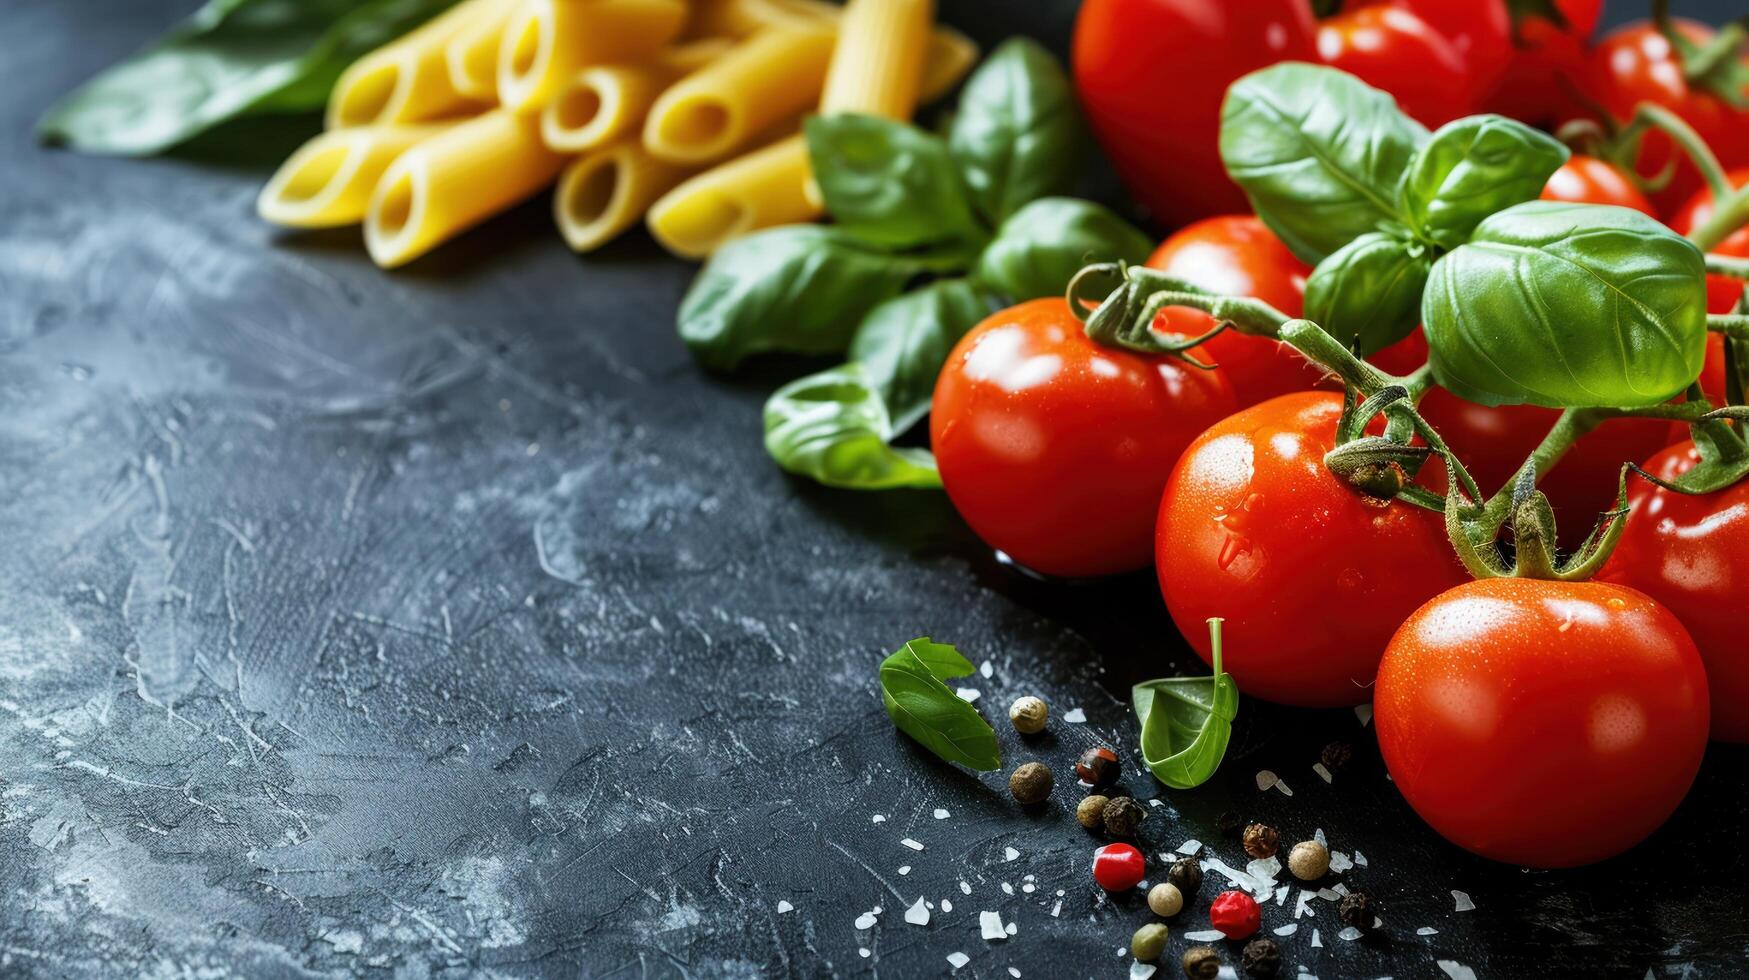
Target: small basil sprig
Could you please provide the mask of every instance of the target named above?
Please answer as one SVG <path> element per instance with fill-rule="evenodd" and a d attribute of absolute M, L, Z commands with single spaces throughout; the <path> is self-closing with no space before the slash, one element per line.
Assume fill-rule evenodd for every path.
<path fill-rule="evenodd" d="M 976 243 L 988 236 L 975 219 L 946 142 L 938 136 L 904 123 L 867 115 L 841 114 L 810 118 L 804 125 L 810 160 L 827 209 L 839 228 L 875 244 L 904 248 L 954 241 Z"/>
<path fill-rule="evenodd" d="M 1417 151 L 1404 176 L 1399 195 L 1403 216 L 1417 236 L 1445 250 L 1462 244 L 1483 219 L 1510 206 L 1537 199 L 1550 178 L 1570 157 L 1567 147 L 1548 135 L 1514 120 L 1493 114 L 1461 118 L 1440 128 Z"/>
<path fill-rule="evenodd" d="M 937 376 L 952 347 L 969 329 L 991 313 L 996 302 L 988 291 L 964 278 L 941 279 L 876 306 L 860 323 L 849 349 L 849 358 L 862 364 L 870 385 L 879 393 L 891 417 L 893 432 L 904 432 L 927 415 Z"/>
<path fill-rule="evenodd" d="M 1139 683 L 1132 688 L 1132 701 L 1141 729 L 1140 750 L 1146 766 L 1163 784 L 1176 789 L 1194 788 L 1211 778 L 1224 757 L 1238 709 L 1239 693 L 1234 680 L 1222 670 L 1221 618 L 1209 618 L 1213 672 L 1210 676 L 1160 679 Z"/>
<path fill-rule="evenodd" d="M 861 363 L 852 362 L 790 382 L 772 395 L 764 409 L 765 445 L 770 456 L 786 470 L 830 486 L 863 489 L 936 488 L 942 484 L 932 456 L 927 450 L 892 447 L 889 443 L 896 431 L 882 395 Z"/>
<path fill-rule="evenodd" d="M 1149 237 L 1102 205 L 1073 198 L 1051 197 L 1035 200 L 1021 208 L 1002 224 L 994 240 L 984 249 L 977 263 L 976 276 L 984 285 L 1016 301 L 1062 294 L 1067 283 L 1090 261 L 1122 261 L 1137 264 L 1145 259 L 1154 245 Z"/>
<path fill-rule="evenodd" d="M 943 680 L 973 674 L 976 668 L 950 645 L 935 643 L 925 637 L 910 641 L 883 661 L 879 670 L 883 704 L 896 727 L 941 758 L 982 772 L 1001 768 L 1001 759 L 994 731 L 972 705 L 961 699 Z"/>
<path fill-rule="evenodd" d="M 147 49 L 110 68 L 54 104 L 37 124 L 40 139 L 86 152 L 146 156 L 162 152 L 228 119 L 249 115 L 314 111 L 323 105 L 340 73 L 356 58 L 406 32 L 453 4 L 456 0 L 212 0 Z"/>
<path fill-rule="evenodd" d="M 1051 54 L 1031 39 L 1015 38 L 1000 45 L 965 84 L 948 132 L 949 145 L 978 213 L 991 224 L 1000 224 L 1029 202 L 1049 195 L 1066 193 L 1075 183 L 1084 154 L 1085 135 L 1070 81 Z"/>
<path fill-rule="evenodd" d="M 1328 330 L 1346 343 L 1351 342 L 1358 355 L 1368 356 L 1406 337 L 1417 325 L 1423 290 L 1433 262 L 1431 250 L 1420 243 L 1380 231 L 1361 235 L 1319 263 L 1306 283 L 1305 316 L 1317 323 L 1329 325 Z"/>

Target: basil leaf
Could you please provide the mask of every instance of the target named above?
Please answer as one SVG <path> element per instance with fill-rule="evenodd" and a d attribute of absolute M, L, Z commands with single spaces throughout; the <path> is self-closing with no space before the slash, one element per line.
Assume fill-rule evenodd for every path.
<path fill-rule="evenodd" d="M 1062 295 L 1070 279 L 1088 263 L 1099 261 L 1121 261 L 1139 264 L 1147 258 L 1154 244 L 1149 237 L 1103 206 L 1074 198 L 1053 197 L 1036 200 L 1020 209 L 1001 225 L 996 237 L 980 255 L 976 272 L 981 283 L 1015 301 Z"/>
<path fill-rule="evenodd" d="M 1220 151 L 1229 176 L 1244 190 L 1258 216 L 1304 261 L 1315 264 L 1360 235 L 1401 220 L 1396 195 L 1399 182 L 1428 131 L 1399 110 L 1391 96 L 1340 70 L 1289 61 L 1243 76 L 1229 88 L 1222 109 Z"/>
<path fill-rule="evenodd" d="M 213 0 L 147 49 L 110 68 L 54 104 L 38 123 L 39 139 L 87 152 L 142 156 L 161 152 L 226 120 L 250 114 L 304 112 L 321 108 L 342 70 L 356 58 L 406 32 L 453 4 L 454 0 Z"/>
<path fill-rule="evenodd" d="M 910 247 L 949 241 L 974 241 L 984 236 L 973 216 L 944 139 L 907 124 L 869 115 L 837 114 L 810 118 L 804 126 L 812 167 L 827 209 L 841 228 L 872 242 L 895 247 Z"/>
<path fill-rule="evenodd" d="M 1418 325 L 1422 295 L 1432 262 L 1425 246 L 1375 231 L 1361 236 L 1320 262 L 1306 282 L 1305 315 L 1345 344 L 1352 342 L 1360 356 L 1368 356 L 1408 336 Z"/>
<path fill-rule="evenodd" d="M 1652 218 L 1626 208 L 1538 201 L 1513 206 L 1482 221 L 1469 241 L 1435 262 L 1421 308 L 1435 380 L 1462 398 L 1487 405 L 1528 403 L 1548 407 L 1642 407 L 1662 403 L 1680 392 L 1700 374 L 1706 347 L 1706 296 L 1703 255 L 1694 245 Z"/>
<path fill-rule="evenodd" d="M 993 225 L 1001 223 L 1026 203 L 1047 195 L 1067 193 L 1073 186 L 1083 159 L 1084 132 L 1069 79 L 1056 59 L 1034 40 L 1014 37 L 998 46 L 966 82 L 948 133 L 951 151 L 977 210 Z"/>
<path fill-rule="evenodd" d="M 815 225 L 795 225 L 773 228 L 731 240 L 711 256 L 682 300 L 678 315 L 679 334 L 702 364 L 715 369 L 731 369 L 747 356 L 756 352 L 833 353 L 845 350 L 858 323 L 870 309 L 897 293 L 920 269 L 916 262 L 887 254 L 843 230 Z"/>
<path fill-rule="evenodd" d="M 976 668 L 951 646 L 933 643 L 925 636 L 908 643 L 883 661 L 879 671 L 883 703 L 895 726 L 941 758 L 982 772 L 1001 768 L 1001 759 L 994 731 L 972 705 L 959 698 L 942 680 L 972 674 Z"/>
<path fill-rule="evenodd" d="M 808 477 L 828 486 L 856 489 L 937 488 L 942 484 L 931 453 L 921 449 L 895 448 L 887 443 L 896 433 L 886 406 L 862 365 L 853 362 L 788 383 L 773 394 L 764 408 L 764 440 L 768 454 L 786 471 Z"/>
<path fill-rule="evenodd" d="M 1571 155 L 1565 146 L 1552 137 L 1519 122 L 1496 115 L 1480 115 L 1459 119 L 1440 127 L 1416 153 L 1400 190 L 1401 208 L 1418 234 L 1443 248 L 1452 248 L 1464 242 L 1482 219 L 1509 206 L 1537 199 L 1549 178 Z"/>
<path fill-rule="evenodd" d="M 1132 702 L 1141 727 L 1141 753 L 1145 764 L 1162 783 L 1176 789 L 1190 789 L 1207 781 L 1217 769 L 1227 749 L 1238 708 L 1239 692 L 1231 676 L 1221 670 L 1220 619 L 1211 619 L 1210 628 L 1213 645 L 1213 675 L 1206 677 L 1169 678 L 1143 682 L 1132 687 Z"/>
<path fill-rule="evenodd" d="M 953 345 L 969 330 L 993 311 L 989 298 L 965 279 L 944 279 L 888 300 L 875 308 L 859 326 L 850 347 L 849 357 L 863 366 L 867 383 L 882 396 L 895 434 L 906 431 L 928 413 L 936 381 Z"/>

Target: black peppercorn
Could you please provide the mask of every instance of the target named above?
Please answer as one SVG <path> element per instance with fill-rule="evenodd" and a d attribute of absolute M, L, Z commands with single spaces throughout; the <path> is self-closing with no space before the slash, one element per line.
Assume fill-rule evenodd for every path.
<path fill-rule="evenodd" d="M 1218 816 L 1216 822 L 1217 829 L 1222 836 L 1230 838 L 1238 838 L 1245 826 L 1245 821 L 1238 813 L 1231 811 L 1225 811 Z"/>
<path fill-rule="evenodd" d="M 1255 859 L 1266 859 L 1277 853 L 1279 836 L 1275 829 L 1265 824 L 1255 823 L 1245 827 L 1242 839 L 1243 849 L 1248 856 Z"/>
<path fill-rule="evenodd" d="M 1212 980 L 1219 975 L 1221 964 L 1219 953 L 1215 948 L 1208 946 L 1195 946 L 1187 950 L 1183 956 L 1182 963 L 1185 974 L 1193 980 Z"/>
<path fill-rule="evenodd" d="M 1338 904 L 1338 917 L 1346 925 L 1364 931 L 1371 929 L 1376 915 L 1376 906 L 1370 896 L 1363 891 L 1355 890 L 1343 897 Z"/>
<path fill-rule="evenodd" d="M 1174 862 L 1168 871 L 1167 880 L 1176 887 L 1186 899 L 1193 898 L 1199 890 L 1203 875 L 1199 863 L 1193 858 L 1186 857 Z"/>
<path fill-rule="evenodd" d="M 1350 761 L 1353 755 L 1353 748 L 1350 743 L 1343 741 L 1331 741 L 1322 751 L 1320 760 L 1327 770 L 1334 772 L 1342 767 Z"/>
<path fill-rule="evenodd" d="M 1106 832 L 1115 837 L 1125 838 L 1134 836 L 1140 824 L 1147 816 L 1145 809 L 1129 797 L 1117 797 L 1109 801 L 1102 810 L 1103 825 Z"/>
<path fill-rule="evenodd" d="M 1079 778 L 1098 789 L 1110 786 L 1117 781 L 1120 770 L 1118 759 L 1114 751 L 1102 746 L 1088 749 L 1081 754 L 1076 765 L 1076 771 Z"/>
<path fill-rule="evenodd" d="M 1248 975 L 1258 977 L 1271 977 L 1276 975 L 1280 966 L 1280 952 L 1276 943 L 1268 938 L 1258 938 L 1246 944 L 1241 955 L 1241 966 Z"/>

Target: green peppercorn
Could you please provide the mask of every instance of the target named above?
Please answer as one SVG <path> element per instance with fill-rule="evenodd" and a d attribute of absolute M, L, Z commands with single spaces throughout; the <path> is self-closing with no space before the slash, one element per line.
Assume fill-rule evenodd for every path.
<path fill-rule="evenodd" d="M 1115 837 L 1124 838 L 1133 837 L 1140 825 L 1147 815 L 1145 809 L 1130 797 L 1118 797 L 1109 800 L 1102 810 L 1102 822 L 1107 833 Z"/>
<path fill-rule="evenodd" d="M 1146 962 L 1156 960 L 1165 950 L 1168 938 L 1168 927 L 1158 923 L 1150 923 L 1139 928 L 1132 937 L 1131 952 L 1136 960 Z"/>

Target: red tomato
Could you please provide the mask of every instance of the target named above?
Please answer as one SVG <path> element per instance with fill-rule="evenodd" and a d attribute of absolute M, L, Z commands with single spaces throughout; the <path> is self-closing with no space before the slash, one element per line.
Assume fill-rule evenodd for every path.
<path fill-rule="evenodd" d="M 1571 92 L 1573 80 L 1583 76 L 1587 42 L 1594 32 L 1601 12 L 1602 0 L 1555 0 L 1554 5 L 1566 23 L 1564 27 L 1536 13 L 1514 13 L 1513 45 L 1515 50 L 1510 65 L 1485 105 L 1486 110 L 1535 124 L 1547 126 L 1584 113 Z"/>
<path fill-rule="evenodd" d="M 974 531 L 988 544 L 1035 571 L 1058 576 L 1096 576 L 1146 567 L 1159 496 L 1179 455 L 1197 434 L 1235 409 L 1231 388 L 1220 370 L 1199 370 L 1171 357 L 1141 355 L 1093 343 L 1060 297 L 1030 301 L 992 315 L 963 337 L 945 362 L 934 393 L 930 426 L 932 443 L 947 494 Z"/>
<path fill-rule="evenodd" d="M 1619 206 L 1634 209 L 1653 217 L 1658 217 L 1650 202 L 1634 183 L 1613 164 L 1595 157 L 1575 155 L 1551 176 L 1540 196 L 1544 200 Z"/>
<path fill-rule="evenodd" d="M 1706 364 L 1701 379 L 1703 389 L 1713 404 L 1724 404 L 1725 372 L 1723 337 L 1715 334 L 1710 336 Z M 1711 190 L 1703 186 L 1672 218 L 1670 226 L 1679 233 L 1688 234 L 1707 221 L 1714 212 L 1715 204 Z M 1717 276 L 1708 276 L 1708 310 L 1714 313 L 1727 313 L 1734 309 L 1745 288 L 1741 281 Z M 1711 250 L 1716 254 L 1739 257 L 1749 257 L 1749 227 L 1737 231 Z M 1739 188 L 1749 183 L 1749 167 L 1730 171 L 1727 176 L 1731 186 Z M 1744 124 L 1749 126 L 1749 116 Z"/>
<path fill-rule="evenodd" d="M 1737 110 L 1710 91 L 1689 86 L 1681 60 L 1669 42 L 1651 23 L 1641 22 L 1618 29 L 1605 37 L 1591 53 L 1587 68 L 1586 95 L 1621 121 L 1631 117 L 1639 103 L 1649 101 L 1677 113 L 1695 129 L 1727 167 L 1749 166 L 1749 112 Z M 1661 210 L 1674 209 L 1702 184 L 1698 171 L 1662 132 L 1652 131 L 1646 135 L 1635 167 L 1648 178 L 1661 172 L 1674 153 L 1682 157 L 1670 186 L 1652 197 Z M 1678 30 L 1703 45 L 1715 35 L 1709 26 L 1679 19 Z"/>
<path fill-rule="evenodd" d="M 1364 0 L 1344 4 L 1339 13 L 1320 22 L 1316 41 L 1320 59 L 1394 95 L 1403 111 L 1431 127 L 1474 112 L 1500 80 L 1512 56 L 1510 14 L 1501 0 Z"/>
<path fill-rule="evenodd" d="M 1671 612 L 1634 589 L 1603 583 L 1492 579 L 1467 583 L 1436 598 L 1411 615 L 1391 641 L 1380 666 L 1374 702 L 1377 737 L 1392 778 L 1413 809 L 1449 842 L 1494 860 L 1537 867 L 1571 867 L 1601 860 L 1632 847 L 1663 823 L 1686 794 L 1701 761 L 1707 738 L 1709 703 L 1706 673 L 1693 641 Z"/>
<path fill-rule="evenodd" d="M 1744 641 L 1743 600 L 1749 593 L 1749 481 L 1703 496 L 1680 495 L 1637 479 L 1630 491 L 1630 515 L 1621 540 L 1600 578 L 1642 591 L 1670 610 L 1687 628 L 1700 652 L 1714 699 L 1733 708 L 1713 715 L 1712 737 L 1728 742 L 1749 742 L 1749 713 L 1740 709 L 1749 699 L 1749 645 Z M 1646 469 L 1658 477 L 1671 480 L 1692 468 L 1700 459 L 1691 441 L 1669 448 L 1647 462 Z"/>
<path fill-rule="evenodd" d="M 1396 625 L 1423 602 L 1468 578 L 1446 538 L 1441 516 L 1400 502 L 1386 504 L 1361 494 L 1323 466 L 1343 404 L 1340 394 L 1303 391 L 1243 410 L 1211 427 L 1185 451 L 1161 499 L 1156 540 L 1156 564 L 1166 604 L 1180 630 L 1206 662 L 1211 657 L 1205 622 L 1211 616 L 1225 617 L 1223 666 L 1246 694 L 1272 701 L 1305 706 L 1336 706 L 1366 702 L 1379 659 Z"/>
<path fill-rule="evenodd" d="M 1311 273 L 1261 221 L 1249 214 L 1214 217 L 1187 226 L 1165 240 L 1146 264 L 1219 294 L 1258 297 L 1290 317 L 1301 315 L 1306 278 Z M 1220 365 L 1233 387 L 1240 408 L 1286 393 L 1311 389 L 1323 374 L 1289 346 L 1266 338 L 1253 337 L 1229 330 L 1208 341 L 1202 348 Z M 1205 313 L 1187 308 L 1170 308 L 1155 321 L 1155 330 L 1195 337 L 1212 330 L 1216 322 Z"/>

